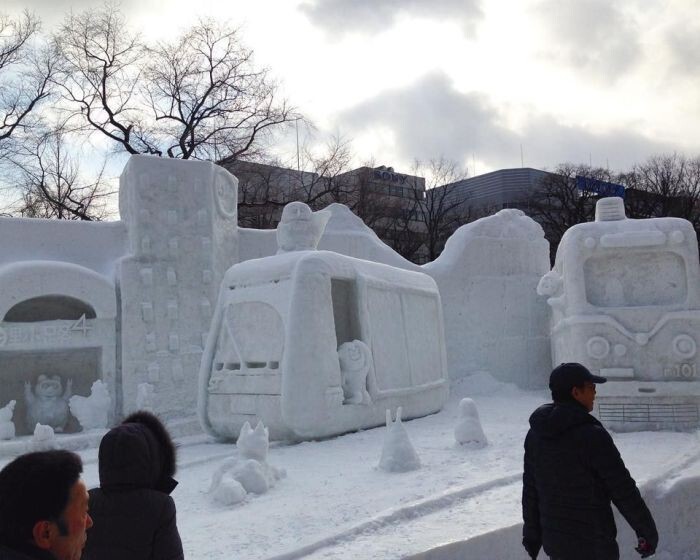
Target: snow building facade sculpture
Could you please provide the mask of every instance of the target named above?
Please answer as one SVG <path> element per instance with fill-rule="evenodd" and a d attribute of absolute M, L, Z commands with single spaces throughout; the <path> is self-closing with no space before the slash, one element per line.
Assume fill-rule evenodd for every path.
<path fill-rule="evenodd" d="M 448 385 L 441 303 L 436 283 L 427 275 L 317 249 L 319 220 L 326 219 L 322 212 L 314 213 L 296 203 L 282 223 L 281 250 L 277 255 L 246 261 L 230 268 L 224 276 L 200 370 L 199 407 L 200 421 L 207 432 L 222 439 L 235 439 L 246 422 L 264 421 L 272 438 L 298 440 L 329 436 L 383 424 L 386 409 L 402 406 L 409 419 L 439 411 L 447 398 Z M 366 369 L 360 384 L 352 375 L 348 352 L 362 354 L 363 345 L 369 349 Z"/>
<path fill-rule="evenodd" d="M 593 372 L 608 378 L 608 382 L 598 387 L 596 412 L 605 424 L 616 430 L 695 429 L 699 424 L 698 409 L 700 403 L 700 357 L 697 350 L 700 337 L 700 272 L 696 234 L 689 222 L 679 218 L 626 219 L 622 198 L 606 198 L 597 201 L 595 222 L 575 225 L 565 233 L 558 248 L 554 268 L 539 281 L 538 292 L 546 298 L 551 310 L 551 342 L 553 363 L 580 362 Z"/>
<path fill-rule="evenodd" d="M 71 395 L 88 397 L 96 380 L 105 383 L 110 424 L 137 407 L 138 385 L 153 385 L 153 411 L 167 418 L 195 413 L 197 372 L 222 273 L 238 260 L 237 179 L 212 163 L 178 161 L 138 155 L 129 160 L 120 178 L 120 221 L 100 223 L 11 218 L 0 219 L 4 235 L 0 251 L 0 403 L 16 400 L 14 418 L 18 436 L 34 434 L 36 421 L 71 434 L 82 429 L 77 418 L 68 412 L 67 395 L 36 395 L 36 386 L 48 380 L 59 380 L 64 390 L 71 379 Z M 32 394 L 25 396 L 25 384 Z"/>

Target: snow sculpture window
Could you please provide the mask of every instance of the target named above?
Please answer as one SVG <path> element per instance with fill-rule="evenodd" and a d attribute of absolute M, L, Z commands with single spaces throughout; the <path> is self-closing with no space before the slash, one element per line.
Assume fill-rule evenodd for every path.
<path fill-rule="evenodd" d="M 640 307 L 660 305 L 683 304 L 687 295 L 687 287 L 686 270 L 683 258 L 678 254 L 670 252 L 625 252 L 591 257 L 584 264 L 585 287 L 587 301 L 592 305 L 605 308 L 618 307 Z"/>

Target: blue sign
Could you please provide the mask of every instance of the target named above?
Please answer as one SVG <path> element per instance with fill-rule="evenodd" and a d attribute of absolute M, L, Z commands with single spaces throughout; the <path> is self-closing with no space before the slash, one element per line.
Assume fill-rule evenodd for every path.
<path fill-rule="evenodd" d="M 576 176 L 576 186 L 579 191 L 585 192 L 589 192 L 608 197 L 616 196 L 622 198 L 624 198 L 625 189 L 623 185 L 613 183 L 599 180 L 593 178 L 581 176 Z"/>

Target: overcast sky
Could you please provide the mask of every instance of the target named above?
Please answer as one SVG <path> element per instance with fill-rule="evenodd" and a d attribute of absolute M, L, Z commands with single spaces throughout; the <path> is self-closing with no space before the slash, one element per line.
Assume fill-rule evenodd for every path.
<path fill-rule="evenodd" d="M 281 83 L 285 96 L 319 127 L 317 135 L 338 134 L 351 140 L 359 162 L 365 158 L 406 171 L 415 158 L 424 160 L 445 155 L 478 174 L 503 167 L 521 167 L 521 151 L 525 167 L 550 168 L 561 162 L 589 163 L 621 170 L 655 153 L 675 151 L 700 156 L 700 0 L 250 0 L 124 0 L 122 10 L 146 36 L 161 37 L 176 33 L 199 15 L 212 15 L 241 26 L 248 46 L 254 49 L 258 63 L 268 66 Z M 1 10 L 12 12 L 28 7 L 40 16 L 49 30 L 70 9 L 79 10 L 93 3 L 88 0 L 2 0 Z"/>

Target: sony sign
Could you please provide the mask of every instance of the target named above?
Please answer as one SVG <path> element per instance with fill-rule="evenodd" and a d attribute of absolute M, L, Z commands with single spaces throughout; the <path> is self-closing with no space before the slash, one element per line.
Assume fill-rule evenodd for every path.
<path fill-rule="evenodd" d="M 376 179 L 388 182 L 393 182 L 402 185 L 407 181 L 407 175 L 397 173 L 390 171 L 385 168 L 378 168 L 373 170 L 373 175 L 374 179 Z"/>

